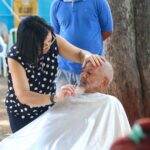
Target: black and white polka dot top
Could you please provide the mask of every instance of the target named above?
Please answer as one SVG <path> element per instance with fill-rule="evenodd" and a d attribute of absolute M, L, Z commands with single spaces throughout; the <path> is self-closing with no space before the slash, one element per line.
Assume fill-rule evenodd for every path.
<path fill-rule="evenodd" d="M 19 51 L 18 51 L 16 46 L 14 45 L 10 50 L 7 55 L 7 58 L 11 58 L 14 59 L 21 64 L 24 68 L 29 82 L 30 90 L 38 93 L 45 94 L 49 94 L 53 93 L 54 94 L 56 90 L 56 86 L 54 81 L 56 77 L 58 64 L 57 59 L 58 50 L 56 40 L 51 46 L 50 50 L 45 54 L 42 55 L 37 66 L 26 63 L 22 58 Z M 49 106 L 47 105 L 43 107 L 35 107 L 31 108 L 28 106 L 20 103 L 15 94 L 12 81 L 11 75 L 9 72 L 9 66 L 8 69 L 8 88 L 6 100 L 6 104 L 8 111 L 14 115 L 14 116 L 19 117 L 23 119 L 29 119 L 33 120 L 43 113 L 47 110 Z M 19 79 L 19 74 L 18 77 Z"/>

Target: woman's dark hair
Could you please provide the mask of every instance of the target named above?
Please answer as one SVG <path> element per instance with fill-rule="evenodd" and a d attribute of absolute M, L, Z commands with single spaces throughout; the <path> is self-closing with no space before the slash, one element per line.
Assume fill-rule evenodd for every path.
<path fill-rule="evenodd" d="M 35 64 L 37 64 L 37 59 L 43 52 L 43 44 L 45 39 L 48 34 L 48 32 L 51 32 L 53 36 L 54 35 L 52 27 L 45 22 L 45 20 L 37 16 L 29 16 L 24 19 L 23 19 L 19 25 L 17 33 L 17 48 L 20 52 L 23 59 L 25 61 L 28 63 Z"/>

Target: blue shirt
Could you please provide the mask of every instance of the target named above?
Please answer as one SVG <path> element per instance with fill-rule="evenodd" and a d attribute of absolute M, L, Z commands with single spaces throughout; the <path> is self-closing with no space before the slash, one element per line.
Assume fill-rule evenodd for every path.
<path fill-rule="evenodd" d="M 110 8 L 108 3 L 107 0 L 76 0 L 73 2 L 65 2 L 62 0 L 53 0 L 53 2 L 51 6 L 51 23 L 53 27 L 56 34 L 58 34 L 74 45 L 78 47 L 89 51 L 92 53 L 100 55 L 104 55 L 103 45 L 102 32 L 112 32 L 113 28 L 112 17 Z M 70 72 L 80 74 L 82 70 L 81 65 L 81 64 L 76 63 L 61 57 L 62 56 L 58 56 L 59 68 L 63 69 Z"/>

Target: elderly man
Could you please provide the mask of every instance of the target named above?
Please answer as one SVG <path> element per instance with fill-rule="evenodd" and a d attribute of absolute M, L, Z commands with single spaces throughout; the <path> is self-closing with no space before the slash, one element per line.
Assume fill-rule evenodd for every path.
<path fill-rule="evenodd" d="M 103 94 L 100 92 L 105 92 L 113 77 L 113 70 L 110 64 L 106 60 L 103 65 L 99 67 L 94 68 L 90 63 L 87 64 L 83 71 L 80 78 L 81 80 L 80 85 L 75 88 L 75 96 L 68 97 L 65 101 L 60 103 L 56 103 L 54 107 L 46 112 L 41 116 L 31 123 L 14 134 L 4 140 L 0 144 L 0 149 L 3 150 L 42 150 L 108 150 L 113 141 L 117 138 L 126 134 L 130 131 L 130 126 L 124 110 L 121 104 L 118 99 L 114 97 L 109 95 Z"/>

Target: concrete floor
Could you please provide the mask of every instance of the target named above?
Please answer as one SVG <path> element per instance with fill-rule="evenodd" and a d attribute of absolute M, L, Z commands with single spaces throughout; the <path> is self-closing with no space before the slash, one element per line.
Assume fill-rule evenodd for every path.
<path fill-rule="evenodd" d="M 7 88 L 7 82 L 6 78 L 0 76 L 0 141 L 6 137 L 11 134 L 11 133 L 10 129 L 7 115 L 6 110 L 5 103 L 5 99 Z"/>

